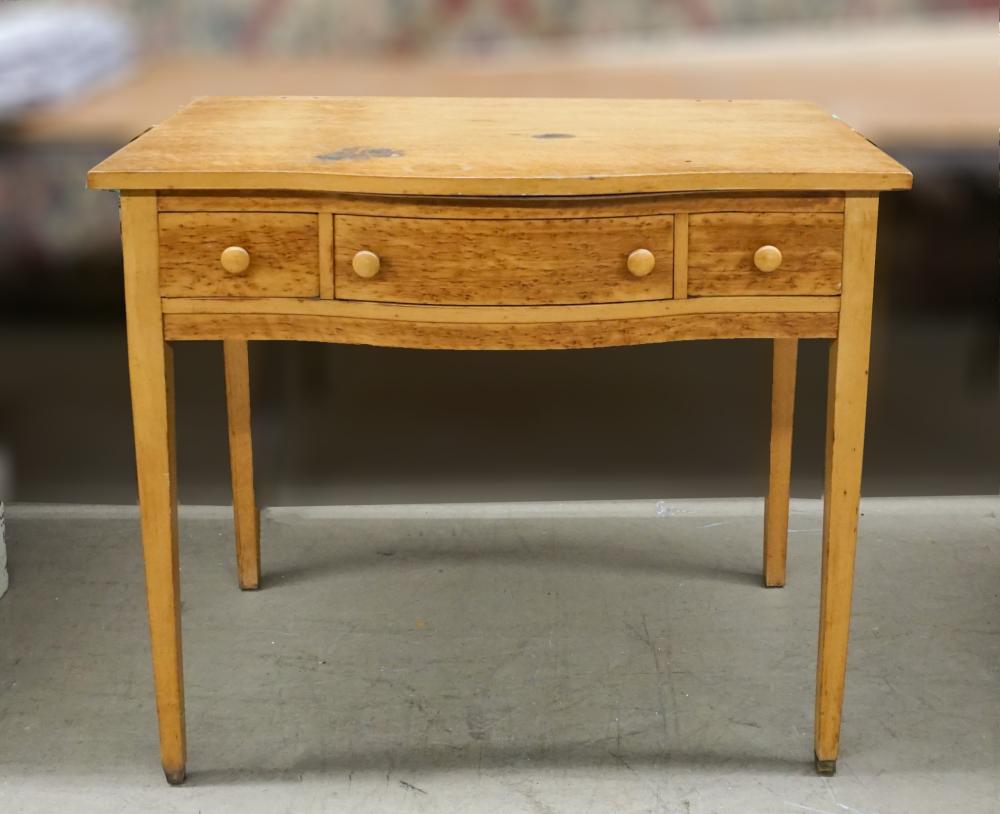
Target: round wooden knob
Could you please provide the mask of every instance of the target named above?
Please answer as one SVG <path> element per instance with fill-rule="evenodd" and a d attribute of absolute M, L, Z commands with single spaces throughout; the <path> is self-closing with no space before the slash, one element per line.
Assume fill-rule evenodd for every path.
<path fill-rule="evenodd" d="M 361 250 L 356 253 L 352 260 L 352 267 L 356 274 L 363 278 L 369 279 L 374 277 L 379 273 L 380 267 L 380 258 L 376 253 L 366 250 Z"/>
<path fill-rule="evenodd" d="M 223 268 L 228 274 L 241 274 L 246 272 L 250 264 L 250 255 L 245 249 L 239 246 L 231 246 L 222 251 L 220 260 Z"/>
<path fill-rule="evenodd" d="M 756 268 L 762 272 L 773 272 L 780 266 L 783 258 L 780 250 L 776 247 L 772 245 L 764 245 L 757 249 L 753 256 L 753 261 Z"/>
<path fill-rule="evenodd" d="M 637 277 L 643 277 L 652 272 L 656 262 L 654 253 L 644 248 L 633 250 L 629 255 L 627 261 L 627 267 L 630 273 Z"/>

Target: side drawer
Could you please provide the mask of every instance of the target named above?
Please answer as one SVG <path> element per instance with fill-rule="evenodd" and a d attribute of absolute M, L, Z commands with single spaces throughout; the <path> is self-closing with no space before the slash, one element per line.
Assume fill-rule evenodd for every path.
<path fill-rule="evenodd" d="M 436 305 L 540 305 L 627 302 L 671 298 L 673 285 L 673 215 L 591 218 L 564 218 L 515 220 L 372 217 L 338 215 L 335 219 L 335 290 L 337 299 Z M 640 261 L 630 272 L 629 256 L 642 249 Z M 360 252 L 368 266 L 355 259 Z"/>
<path fill-rule="evenodd" d="M 159 275 L 161 295 L 165 297 L 315 297 L 319 295 L 319 238 L 318 219 L 316 214 L 164 212 L 159 214 Z M 223 264 L 222 255 L 228 248 L 237 261 Z"/>
<path fill-rule="evenodd" d="M 690 215 L 688 289 L 690 296 L 723 295 L 834 295 L 840 293 L 843 237 L 843 215 L 839 213 L 738 213 L 731 212 Z"/>

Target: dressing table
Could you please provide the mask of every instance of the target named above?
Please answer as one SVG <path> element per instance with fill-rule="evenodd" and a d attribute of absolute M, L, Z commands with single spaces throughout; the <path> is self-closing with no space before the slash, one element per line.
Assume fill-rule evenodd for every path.
<path fill-rule="evenodd" d="M 825 489 L 815 725 L 815 766 L 824 775 L 835 772 L 839 743 L 860 491 L 868 371 L 878 194 L 912 185 L 909 172 L 844 123 L 812 104 L 796 101 L 222 97 L 198 99 L 91 170 L 90 187 L 120 190 L 128 343 L 145 570 L 162 763 L 169 783 L 184 782 L 186 767 L 174 454 L 172 342 L 222 341 L 224 354 L 239 586 L 247 590 L 260 586 L 258 513 L 254 496 L 248 375 L 248 341 L 289 340 L 460 350 L 596 348 L 693 339 L 765 339 L 774 344 L 769 489 L 765 504 L 763 580 L 768 587 L 784 585 L 792 421 L 798 339 L 830 339 Z"/>

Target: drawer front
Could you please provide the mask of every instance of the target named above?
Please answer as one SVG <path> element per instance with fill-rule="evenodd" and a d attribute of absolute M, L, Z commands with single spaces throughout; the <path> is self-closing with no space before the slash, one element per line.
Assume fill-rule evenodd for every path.
<path fill-rule="evenodd" d="M 308 214 L 254 213 L 167 213 L 159 214 L 159 269 L 161 294 L 165 297 L 316 297 L 319 293 L 319 240 L 317 216 Z"/>
<path fill-rule="evenodd" d="M 840 293 L 843 237 L 843 215 L 839 213 L 709 213 L 690 216 L 688 287 L 689 295 L 766 295 L 770 294 L 833 295 Z"/>
<path fill-rule="evenodd" d="M 338 299 L 437 305 L 532 305 L 600 303 L 664 299 L 672 297 L 673 245 L 673 216 L 660 216 L 519 220 L 475 220 L 342 216 L 335 217 L 335 295 Z M 633 259 L 640 274 L 647 270 L 651 252 L 653 268 L 641 277 L 629 271 L 629 254 L 644 249 Z M 354 262 L 358 252 L 366 253 L 367 266 Z"/>

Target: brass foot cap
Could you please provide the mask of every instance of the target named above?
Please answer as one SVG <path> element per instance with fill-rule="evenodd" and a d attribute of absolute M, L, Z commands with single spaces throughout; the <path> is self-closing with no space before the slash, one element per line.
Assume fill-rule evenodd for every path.
<path fill-rule="evenodd" d="M 186 770 L 183 766 L 182 768 L 175 770 L 164 769 L 164 773 L 167 781 L 170 785 L 175 786 L 183 784 L 186 778 Z"/>
<path fill-rule="evenodd" d="M 836 773 L 836 759 L 830 760 L 822 760 L 817 756 L 815 759 L 815 769 L 818 775 L 823 776 L 834 776 Z"/>

